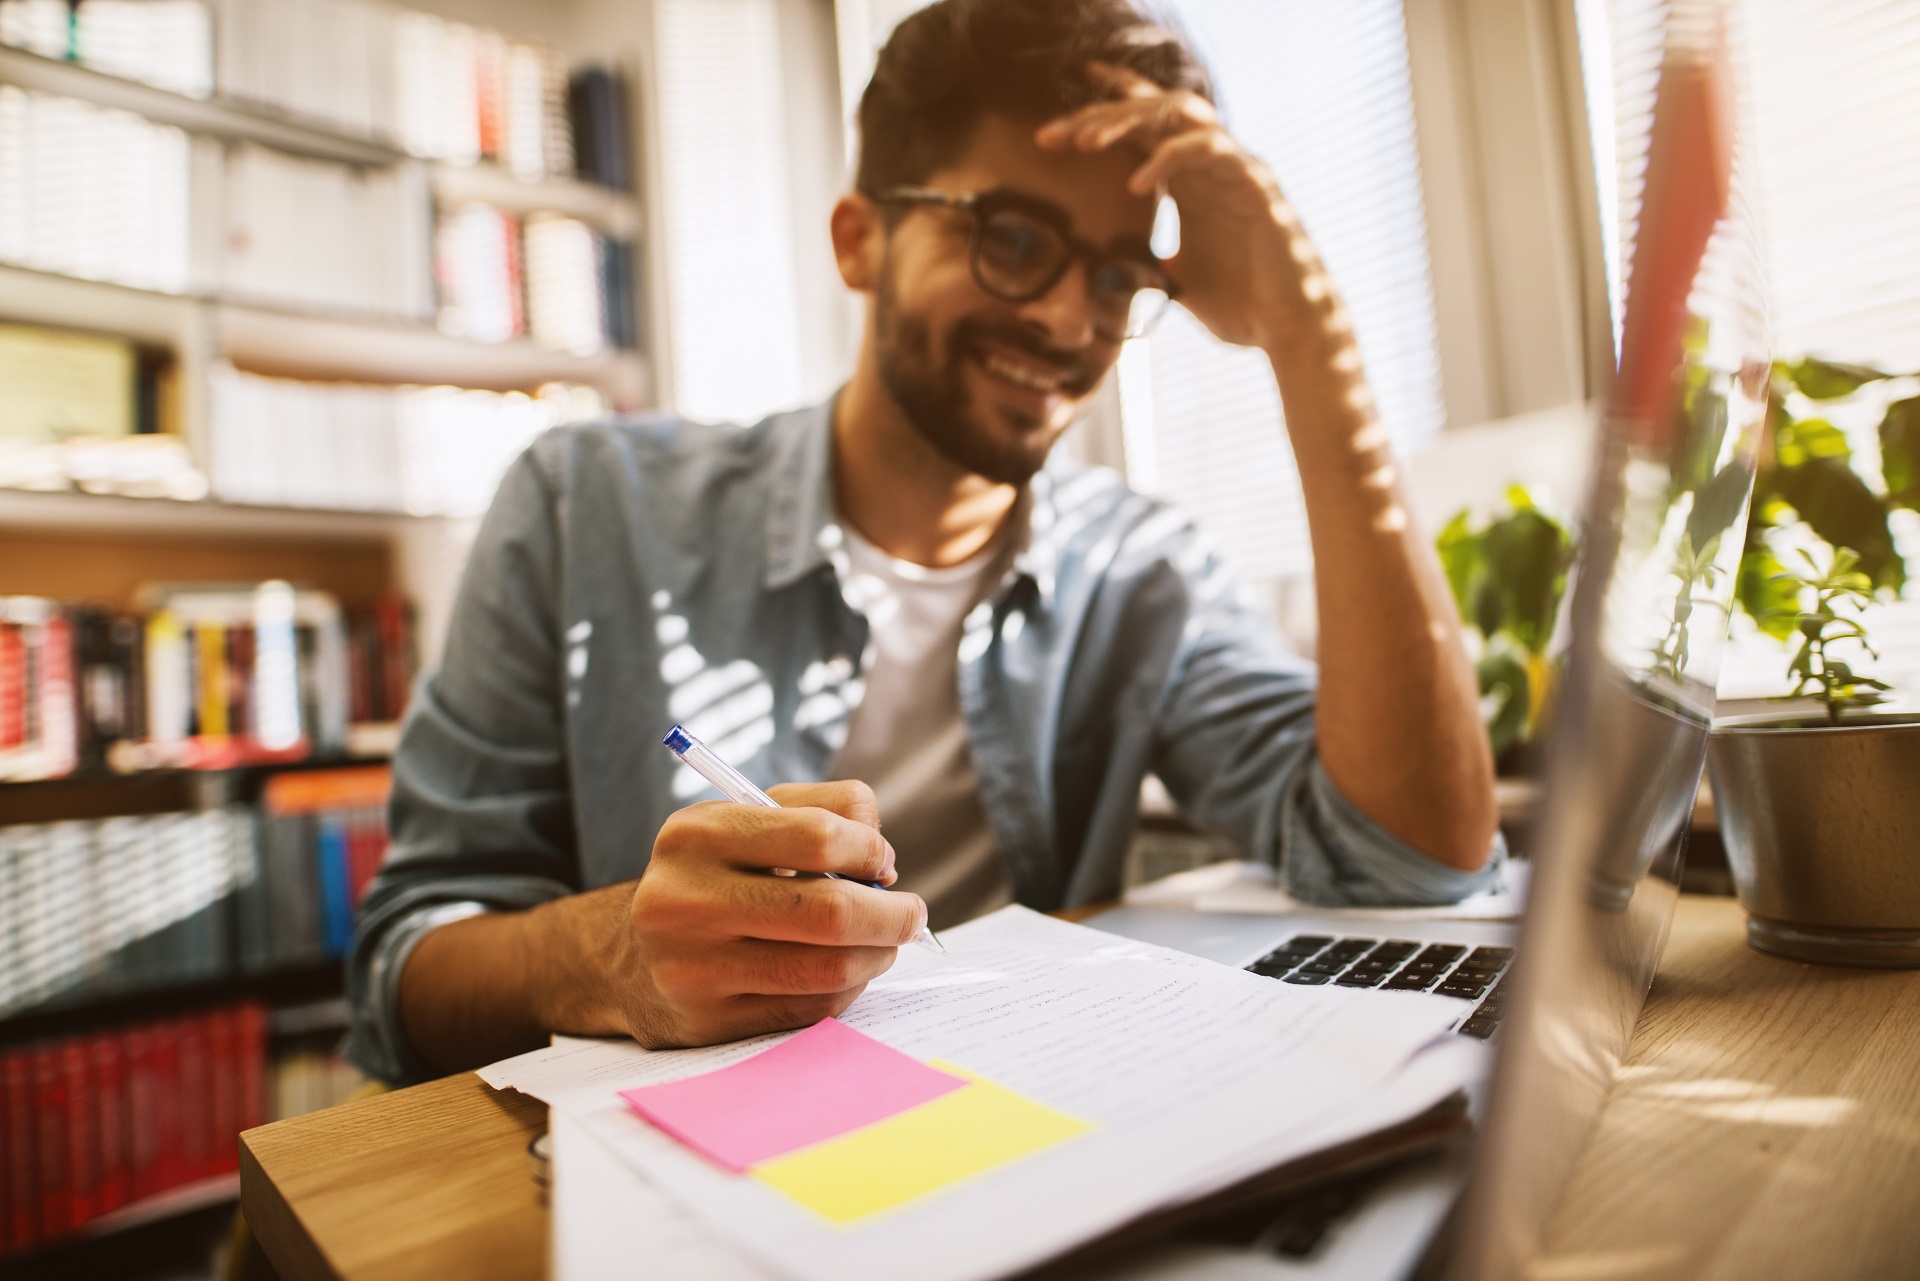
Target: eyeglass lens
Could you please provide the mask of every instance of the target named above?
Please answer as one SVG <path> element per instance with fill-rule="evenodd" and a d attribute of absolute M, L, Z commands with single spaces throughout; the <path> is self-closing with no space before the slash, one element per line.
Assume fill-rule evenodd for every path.
<path fill-rule="evenodd" d="M 975 247 L 974 269 L 983 287 L 1011 301 L 1027 301 L 1041 295 L 1057 281 L 1071 252 L 1067 239 L 1054 226 L 1016 210 L 998 210 L 982 219 Z M 1101 260 L 1089 273 L 1087 288 L 1096 333 L 1110 341 L 1140 336 L 1158 319 L 1168 300 L 1151 268 L 1122 258 Z"/>

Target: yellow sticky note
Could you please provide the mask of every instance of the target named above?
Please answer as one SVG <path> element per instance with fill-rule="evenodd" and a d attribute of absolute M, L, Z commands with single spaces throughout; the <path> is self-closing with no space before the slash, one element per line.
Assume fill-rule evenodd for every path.
<path fill-rule="evenodd" d="M 754 1166 L 753 1176 L 835 1223 L 845 1224 L 893 1207 L 1091 1129 L 1091 1125 L 937 1060 L 931 1066 L 970 1078 L 969 1084 L 915 1108 L 845 1135 Z"/>

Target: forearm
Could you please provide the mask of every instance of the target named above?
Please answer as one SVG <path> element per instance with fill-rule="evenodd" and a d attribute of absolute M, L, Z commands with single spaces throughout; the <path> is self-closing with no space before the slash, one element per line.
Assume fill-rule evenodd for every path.
<path fill-rule="evenodd" d="M 409 1044 L 425 1063 L 442 1072 L 465 1070 L 544 1045 L 551 1034 L 614 1035 L 626 1030 L 607 994 L 608 957 L 625 924 L 634 886 L 630 882 L 559 899 L 525 911 L 481 914 L 444 925 L 423 937 L 409 957 L 399 983 L 399 1021 Z"/>
<path fill-rule="evenodd" d="M 1445 865 L 1471 870 L 1484 865 L 1497 825 L 1491 756 L 1480 721 L 1477 683 L 1463 645 L 1458 617 L 1436 556 L 1411 512 L 1386 431 L 1377 416 L 1350 331 L 1331 295 L 1309 301 L 1303 293 L 1301 314 L 1313 321 L 1293 329 L 1294 339 L 1271 353 L 1302 484 L 1316 568 L 1320 679 L 1316 725 L 1319 756 L 1330 779 L 1355 806 L 1400 839 Z"/>

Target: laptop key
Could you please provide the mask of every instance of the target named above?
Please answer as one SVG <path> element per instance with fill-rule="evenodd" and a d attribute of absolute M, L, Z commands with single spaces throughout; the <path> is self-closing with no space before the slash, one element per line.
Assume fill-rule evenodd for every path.
<path fill-rule="evenodd" d="M 1283 944 L 1275 953 L 1284 952 L 1302 955 L 1316 953 L 1334 941 L 1331 936 L 1302 935 L 1293 937 Z"/>
<path fill-rule="evenodd" d="M 1264 958 L 1245 968 L 1251 972 L 1266 977 L 1279 979 L 1292 970 L 1295 961 L 1286 958 L 1276 961 Z"/>
<path fill-rule="evenodd" d="M 1467 950 L 1466 946 L 1445 944 L 1431 944 L 1424 948 L 1416 959 L 1420 961 L 1435 961 L 1445 964 L 1451 963 L 1465 954 Z"/>
<path fill-rule="evenodd" d="M 1497 1021 L 1477 1014 L 1464 1022 L 1458 1030 L 1462 1034 L 1482 1039 L 1489 1038 L 1497 1028 Z"/>
<path fill-rule="evenodd" d="M 1433 990 L 1440 994 L 1468 999 L 1477 999 L 1485 989 L 1485 982 L 1473 982 L 1470 976 L 1454 975 Z"/>
<path fill-rule="evenodd" d="M 1369 971 L 1357 969 L 1349 971 L 1335 980 L 1335 985 L 1360 988 L 1370 988 L 1379 985 L 1387 975 L 1385 971 Z"/>
<path fill-rule="evenodd" d="M 1403 971 L 1390 978 L 1384 985 L 1387 990 L 1410 990 L 1415 991 L 1424 990 L 1436 982 L 1439 977 L 1437 973 L 1413 971 Z"/>
<path fill-rule="evenodd" d="M 1347 967 L 1347 962 L 1340 959 L 1317 959 L 1300 966 L 1301 973 L 1325 975 L 1330 977 L 1342 973 Z"/>
<path fill-rule="evenodd" d="M 1390 942 L 1381 944 L 1367 954 L 1367 961 L 1390 965 L 1395 965 L 1409 957 L 1418 950 L 1418 946 L 1412 943 L 1398 944 Z"/>
<path fill-rule="evenodd" d="M 1324 974 L 1302 973 L 1295 973 L 1286 977 L 1283 981 L 1299 985 L 1324 985 L 1331 982 L 1331 976 Z"/>
<path fill-rule="evenodd" d="M 1476 948 L 1472 954 L 1473 958 L 1493 961 L 1503 964 L 1512 959 L 1515 950 L 1509 947 L 1484 946 Z"/>

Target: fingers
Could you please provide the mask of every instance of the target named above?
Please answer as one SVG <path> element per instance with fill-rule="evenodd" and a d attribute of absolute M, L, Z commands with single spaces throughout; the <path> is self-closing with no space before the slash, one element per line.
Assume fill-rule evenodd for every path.
<path fill-rule="evenodd" d="M 1186 90 L 1168 90 L 1130 70 L 1110 64 L 1090 63 L 1087 68 L 1089 78 L 1114 96 L 1049 122 L 1036 132 L 1036 141 L 1043 147 L 1058 149 L 1071 145 L 1086 151 L 1101 151 L 1131 136 L 1149 145 L 1162 138 L 1197 128 L 1217 127 L 1218 117 L 1212 105 L 1199 95 Z"/>
<path fill-rule="evenodd" d="M 1238 153 L 1237 145 L 1223 131 L 1210 130 L 1183 134 L 1163 142 L 1154 149 L 1147 159 L 1129 178 L 1128 188 L 1139 195 L 1161 188 L 1178 175 L 1216 162 L 1223 157 L 1235 157 Z"/>
<path fill-rule="evenodd" d="M 752 871 L 781 868 L 814 873 L 833 873 L 865 880 L 892 881 L 894 852 L 875 827 L 817 806 L 777 809 L 717 802 L 688 807 L 670 816 L 655 843 L 654 857 L 712 863 Z"/>
<path fill-rule="evenodd" d="M 725 915 L 714 920 L 715 930 L 739 938 L 825 946 L 894 948 L 911 941 L 925 923 L 926 907 L 918 895 L 877 889 L 847 881 L 742 877 L 729 880 Z"/>
<path fill-rule="evenodd" d="M 711 974 L 714 990 L 734 995 L 799 996 L 829 995 L 859 988 L 888 971 L 894 963 L 898 950 L 893 947 L 834 947 L 750 939 L 728 949 Z"/>
<path fill-rule="evenodd" d="M 880 827 L 878 803 L 871 788 L 860 780 L 842 780 L 816 783 L 775 785 L 768 794 L 786 808 L 821 808 L 876 829 Z"/>
<path fill-rule="evenodd" d="M 788 996 L 746 995 L 734 997 L 697 1019 L 687 1021 L 685 1044 L 710 1044 L 810 1026 L 824 1019 L 842 1014 L 865 988 L 863 984 L 838 993 L 794 997 Z"/>

